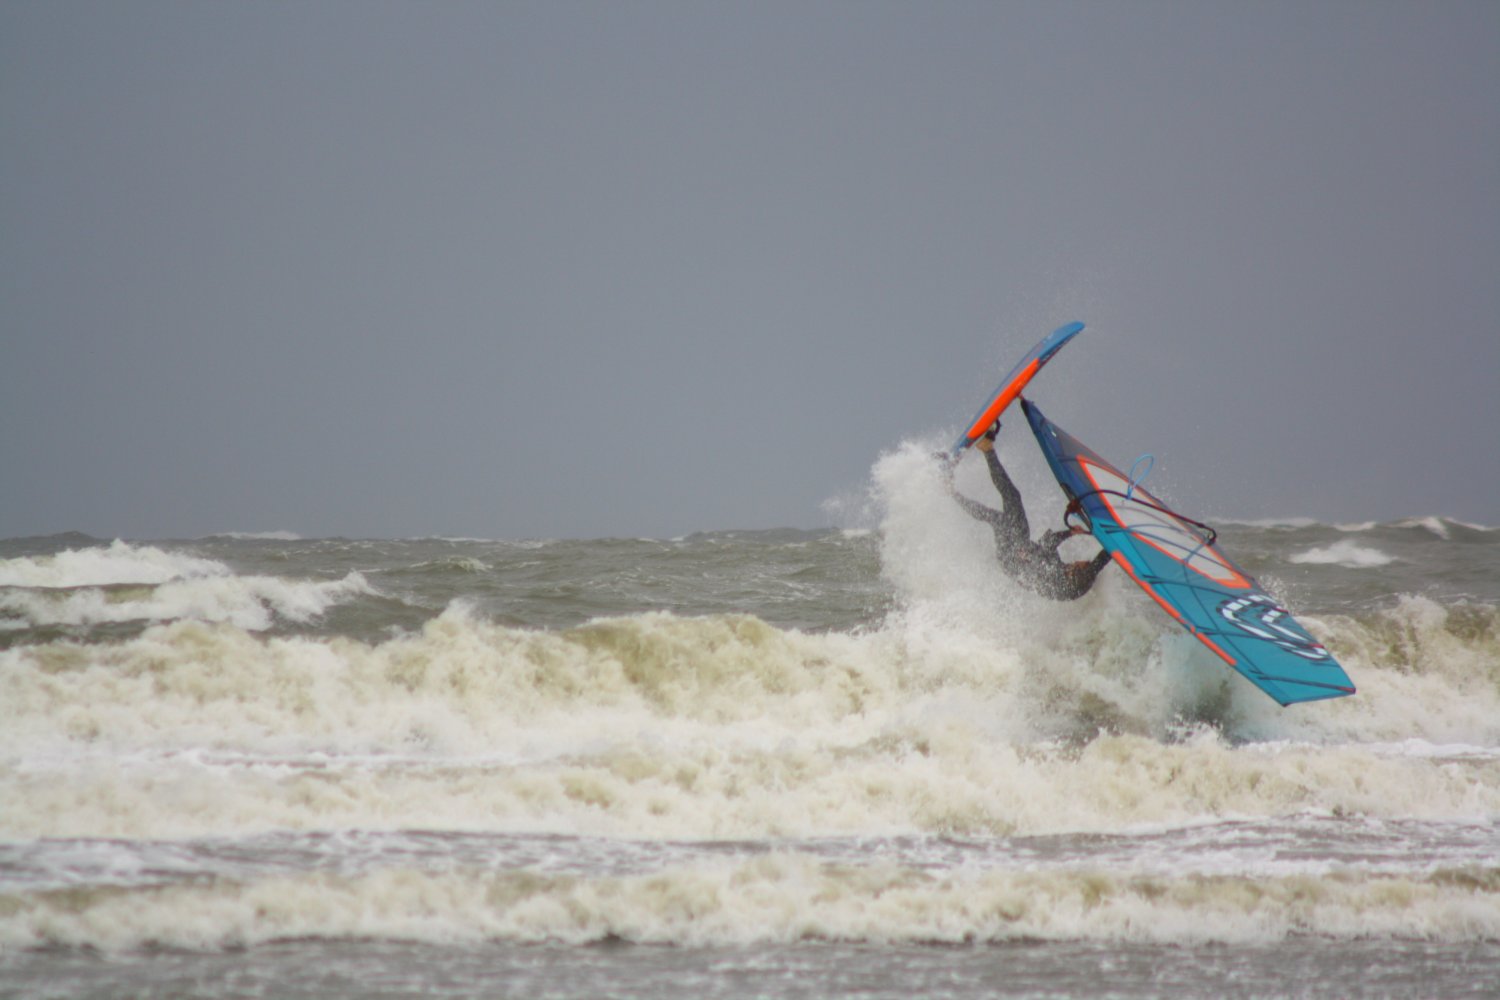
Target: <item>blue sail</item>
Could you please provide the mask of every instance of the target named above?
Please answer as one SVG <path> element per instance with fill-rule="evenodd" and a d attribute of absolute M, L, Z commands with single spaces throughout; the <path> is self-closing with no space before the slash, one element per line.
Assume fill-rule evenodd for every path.
<path fill-rule="evenodd" d="M 1023 398 L 1022 407 L 1046 459 L 1072 506 L 1116 563 L 1176 621 L 1240 673 L 1281 705 L 1352 695 L 1355 686 L 1333 657 L 1275 600 L 1218 548 L 1212 530 L 1173 512 L 1119 470 L 1047 419 L 1036 406 Z"/>

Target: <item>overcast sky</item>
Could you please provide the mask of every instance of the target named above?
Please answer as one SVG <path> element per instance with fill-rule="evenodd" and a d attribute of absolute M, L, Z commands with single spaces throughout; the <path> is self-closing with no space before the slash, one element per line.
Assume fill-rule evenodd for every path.
<path fill-rule="evenodd" d="M 1306 516 L 1343 521 L 1435 514 L 1500 525 L 1500 3 L 1484 2 L 513 2 L 0 2 L 0 537 L 78 529 L 101 536 L 182 537 L 229 530 L 360 536 L 673 536 L 702 529 L 824 525 L 824 501 L 861 491 L 879 454 L 910 438 L 953 435 L 1019 354 L 1064 321 L 1089 325 L 1037 382 L 1033 396 L 1058 424 L 1121 464 L 1148 450 L 1183 512 L 1222 517 Z"/>

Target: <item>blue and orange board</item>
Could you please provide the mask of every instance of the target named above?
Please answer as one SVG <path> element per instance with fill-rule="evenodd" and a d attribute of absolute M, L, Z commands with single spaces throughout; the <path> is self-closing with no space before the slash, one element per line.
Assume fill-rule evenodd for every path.
<path fill-rule="evenodd" d="M 1186 630 L 1273 699 L 1284 705 L 1354 694 L 1355 686 L 1338 663 L 1284 608 L 1219 549 L 1212 531 L 1175 513 L 1116 468 L 1047 419 L 1035 405 L 1024 399 L 1021 404 L 1036 438 L 1060 486 L 1088 523 L 1092 533 L 1122 570 Z"/>
<path fill-rule="evenodd" d="M 1060 327 L 1037 344 L 1005 377 L 992 395 L 980 409 L 950 451 L 950 458 L 957 458 L 993 425 L 1039 371 L 1071 338 L 1084 329 L 1084 323 L 1075 322 Z"/>

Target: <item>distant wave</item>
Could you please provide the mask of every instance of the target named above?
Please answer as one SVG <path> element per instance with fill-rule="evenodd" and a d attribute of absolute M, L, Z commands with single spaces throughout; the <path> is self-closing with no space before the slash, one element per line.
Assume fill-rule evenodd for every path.
<path fill-rule="evenodd" d="M 1394 527 L 1409 528 L 1419 528 L 1424 529 L 1445 540 L 1451 538 L 1451 532 L 1449 526 L 1443 518 L 1429 516 L 1403 519 L 1395 523 Z"/>
<path fill-rule="evenodd" d="M 1495 528 L 1444 517 L 1427 516 L 1407 518 L 1393 523 L 1394 528 L 1419 528 L 1424 529 L 1444 540 L 1451 540 L 1454 528 L 1465 529 L 1470 531 L 1485 532 L 1500 530 Z"/>
<path fill-rule="evenodd" d="M 298 541 L 303 540 L 301 535 L 288 531 L 246 532 L 230 531 L 232 532 L 217 532 L 202 537 L 207 540 L 218 539 L 234 540 L 267 541 Z"/>
<path fill-rule="evenodd" d="M 479 574 L 491 571 L 492 565 L 475 557 L 455 556 L 451 558 L 426 561 L 408 567 L 403 571 L 428 574 L 452 573 Z"/>
<path fill-rule="evenodd" d="M 116 540 L 107 547 L 71 549 L 49 556 L 0 560 L 0 607 L 7 629 L 35 626 L 80 626 L 138 621 L 194 620 L 231 623 L 252 632 L 271 628 L 276 618 L 305 623 L 319 618 L 332 606 L 375 591 L 358 571 L 336 580 L 303 580 L 237 575 L 224 563 L 161 548 Z"/>
<path fill-rule="evenodd" d="M 1496 531 L 1500 529 L 1449 517 L 1428 515 L 1409 517 L 1390 522 L 1380 523 L 1371 523 L 1345 528 L 1341 526 L 1341 530 L 1368 530 L 1380 528 L 1389 528 L 1411 530 L 1416 529 L 1423 530 L 1442 540 L 1452 540 L 1456 529 L 1461 532 L 1475 532 L 1484 533 Z"/>
<path fill-rule="evenodd" d="M 54 555 L 0 560 L 0 586 L 39 588 L 68 588 L 130 584 L 155 585 L 188 578 L 222 577 L 230 575 L 230 569 L 221 563 L 149 546 L 138 546 L 118 540 L 106 547 L 68 549 Z"/>
<path fill-rule="evenodd" d="M 1290 562 L 1306 564 L 1329 564 L 1356 569 L 1381 567 L 1396 561 L 1393 557 L 1377 549 L 1359 545 L 1349 540 L 1341 540 L 1327 546 L 1317 547 L 1288 557 Z"/>
<path fill-rule="evenodd" d="M 1274 518 L 1246 519 L 1222 518 L 1219 523 L 1267 529 L 1294 529 L 1309 528 L 1321 526 L 1322 522 L 1306 517 L 1290 517 Z"/>
<path fill-rule="evenodd" d="M 1423 529 L 1444 540 L 1451 540 L 1454 528 L 1477 532 L 1500 532 L 1499 528 L 1443 516 L 1430 515 L 1403 518 L 1390 521 L 1328 522 L 1308 517 L 1220 518 L 1217 523 L 1272 530 L 1295 530 L 1315 528 L 1330 528 L 1347 533 L 1361 533 L 1393 528 L 1398 529 Z"/>
<path fill-rule="evenodd" d="M 5 629 L 45 626 L 93 626 L 106 623 L 192 621 L 229 623 L 253 633 L 270 629 L 278 619 L 305 624 L 319 619 L 333 606 L 376 592 L 359 572 L 351 572 L 341 579 L 328 581 L 287 580 L 269 576 L 219 577 L 174 581 L 152 586 L 124 585 L 42 589 L 0 589 L 0 611 Z"/>

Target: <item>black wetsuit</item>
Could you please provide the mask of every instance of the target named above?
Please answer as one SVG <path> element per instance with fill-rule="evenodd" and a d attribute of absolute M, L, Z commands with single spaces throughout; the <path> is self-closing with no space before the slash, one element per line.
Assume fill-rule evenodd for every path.
<path fill-rule="evenodd" d="M 1050 530 L 1038 541 L 1031 541 L 1028 520 L 1018 491 L 992 449 L 984 452 L 993 482 L 1002 499 L 1004 509 L 996 511 L 952 491 L 955 499 L 972 516 L 989 524 L 994 533 L 998 558 L 1002 568 L 1024 586 L 1040 595 L 1057 600 L 1074 600 L 1084 595 L 1092 586 L 1099 572 L 1111 557 L 1106 550 L 1102 550 L 1089 562 L 1064 563 L 1058 552 L 1060 545 L 1073 534 L 1066 530 Z"/>

